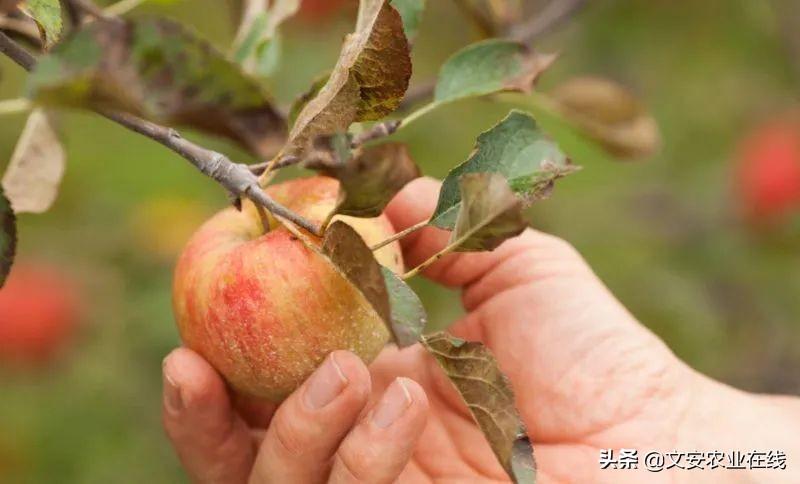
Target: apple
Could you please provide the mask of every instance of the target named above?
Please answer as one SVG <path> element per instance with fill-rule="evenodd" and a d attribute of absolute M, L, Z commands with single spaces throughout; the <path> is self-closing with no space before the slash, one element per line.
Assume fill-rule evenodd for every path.
<path fill-rule="evenodd" d="M 343 278 L 322 256 L 310 249 L 281 225 L 272 221 L 266 234 L 255 206 L 247 202 L 241 212 L 231 208 L 222 211 L 209 220 L 192 236 L 177 263 L 173 287 L 173 309 L 183 343 L 206 358 L 226 379 L 232 387 L 241 393 L 278 402 L 286 397 L 334 350 L 349 349 L 369 363 L 389 340 L 389 332 L 362 294 Z M 310 220 L 321 223 L 333 209 L 338 195 L 338 182 L 332 178 L 314 177 L 294 180 L 269 187 L 267 191 L 274 199 Z M 336 216 L 356 230 L 369 245 L 379 242 L 395 233 L 386 216 L 369 219 Z M 380 263 L 396 272 L 402 271 L 403 265 L 399 244 L 395 242 L 374 253 Z"/>
<path fill-rule="evenodd" d="M 47 264 L 22 261 L 13 266 L 5 285 L 0 291 L 0 362 L 7 366 L 38 366 L 53 361 L 67 346 L 80 321 L 80 303 L 76 284 L 65 274 L 58 269 Z"/>
<path fill-rule="evenodd" d="M 744 139 L 739 150 L 736 180 L 736 190 L 744 216 L 749 220 L 760 225 L 779 223 L 790 215 L 800 212 L 800 116 L 789 114 L 769 121 L 759 126 Z"/>

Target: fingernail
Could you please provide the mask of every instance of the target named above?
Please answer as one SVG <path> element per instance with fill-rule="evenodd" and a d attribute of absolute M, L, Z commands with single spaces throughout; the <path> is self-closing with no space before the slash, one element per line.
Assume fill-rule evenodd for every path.
<path fill-rule="evenodd" d="M 175 382 L 169 375 L 166 368 L 166 358 L 162 364 L 164 400 L 164 402 L 167 409 L 171 414 L 177 414 L 184 408 L 183 401 L 179 386 Z"/>
<path fill-rule="evenodd" d="M 335 359 L 333 352 L 327 357 L 322 366 L 315 371 L 310 378 L 309 383 L 304 395 L 307 406 L 314 410 L 322 408 L 334 400 L 344 389 L 347 385 L 348 381 Z"/>
<path fill-rule="evenodd" d="M 374 411 L 372 417 L 372 421 L 378 428 L 386 428 L 393 424 L 405 411 L 412 404 L 412 398 L 406 386 L 406 378 L 397 378 L 387 389 L 377 407 Z"/>

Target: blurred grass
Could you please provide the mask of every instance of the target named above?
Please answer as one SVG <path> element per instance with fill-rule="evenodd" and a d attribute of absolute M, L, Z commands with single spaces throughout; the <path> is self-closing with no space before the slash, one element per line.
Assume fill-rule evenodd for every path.
<path fill-rule="evenodd" d="M 665 140 L 661 154 L 645 163 L 612 164 L 577 159 L 586 169 L 558 185 L 554 197 L 532 209 L 532 225 L 571 240 L 626 306 L 693 366 L 715 377 L 751 390 L 800 392 L 800 276 L 796 244 L 754 236 L 735 219 L 736 203 L 730 192 L 733 150 L 746 129 L 764 116 L 798 104 L 798 78 L 781 30 L 781 19 L 769 2 L 753 0 L 688 0 L 680 1 L 595 1 L 566 28 L 542 42 L 541 49 L 562 51 L 561 59 L 541 82 L 544 90 L 574 74 L 603 74 L 621 81 L 642 95 L 659 121 Z M 69 154 L 69 167 L 56 208 L 43 216 L 21 216 L 20 235 L 22 257 L 49 259 L 73 272 L 83 285 L 93 307 L 74 350 L 49 371 L 34 375 L 0 374 L 0 482 L 154 483 L 182 481 L 178 465 L 159 430 L 160 359 L 178 343 L 170 308 L 171 261 L 146 251 L 128 221 L 153 199 L 166 196 L 195 200 L 210 213 L 227 202 L 221 190 L 176 156 L 156 144 L 89 114 L 63 113 L 60 124 Z M 476 135 L 504 117 L 508 107 L 477 100 L 445 107 L 401 134 L 426 173 L 440 177 L 469 154 Z M 288 37 L 285 67 L 271 84 L 276 97 L 287 103 L 333 62 L 350 20 L 343 16 L 321 26 L 295 22 Z M 447 56 L 475 38 L 448 2 L 432 2 L 415 49 L 415 83 L 430 79 Z M 188 0 L 170 5 L 147 4 L 133 15 L 166 14 L 185 21 L 221 46 L 230 40 L 233 26 L 225 15 L 207 15 L 221 10 L 219 1 Z M 461 313 L 457 294 L 416 280 L 434 324 L 442 327 Z M 24 75 L 4 58 L 0 62 L 0 98 L 19 97 Z M 4 116 L 0 122 L 0 158 L 8 160 L 25 116 Z M 204 141 L 244 161 L 247 156 L 222 141 Z"/>

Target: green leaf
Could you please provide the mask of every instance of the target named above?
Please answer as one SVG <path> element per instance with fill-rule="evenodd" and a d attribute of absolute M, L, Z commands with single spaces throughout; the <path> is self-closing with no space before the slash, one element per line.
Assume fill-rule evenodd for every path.
<path fill-rule="evenodd" d="M 20 7 L 22 11 L 36 22 L 42 40 L 45 48 L 49 48 L 59 40 L 62 30 L 62 25 L 61 8 L 59 0 L 26 0 Z"/>
<path fill-rule="evenodd" d="M 242 72 L 240 68 L 206 42 L 176 23 L 159 18 L 127 23 L 119 20 L 96 20 L 59 44 L 46 56 L 42 58 L 29 78 L 28 91 L 31 98 L 43 104 L 124 110 L 166 124 L 188 126 L 232 139 L 262 157 L 272 156 L 286 140 L 286 122 L 272 104 L 270 98 L 259 83 Z"/>
<path fill-rule="evenodd" d="M 0 289 L 3 286 L 10 271 L 16 252 L 17 239 L 16 218 L 11 206 L 1 187 L 0 190 Z"/>
<path fill-rule="evenodd" d="M 2 180 L 2 186 L 16 213 L 43 213 L 51 207 L 56 198 L 66 165 L 66 153 L 47 113 L 41 109 L 36 109 L 30 114 L 12 155 L 11 159 Z"/>
<path fill-rule="evenodd" d="M 497 125 L 478 137 L 476 147 L 469 159 L 452 170 L 443 182 L 436 209 L 431 220 L 431 224 L 440 228 L 454 229 L 461 200 L 460 179 L 463 174 L 476 172 L 499 173 L 506 178 L 512 190 L 522 198 L 524 205 L 548 196 L 554 181 L 577 170 L 560 150 L 557 145 L 547 138 L 530 115 L 520 111 L 513 111 Z"/>
<path fill-rule="evenodd" d="M 444 333 L 438 333 L 422 338 L 423 345 L 434 357 L 463 399 L 500 463 L 513 481 L 519 484 L 535 483 L 536 465 L 533 454 L 533 449 L 524 424 L 515 406 L 514 394 L 509 381 L 501 371 L 495 358 L 485 346 L 476 342 L 467 342 Z"/>
<path fill-rule="evenodd" d="M 572 79 L 554 89 L 550 95 L 555 111 L 599 145 L 609 154 L 620 159 L 634 159 L 652 156 L 660 147 L 660 135 L 657 124 L 639 100 L 625 88 L 614 82 L 606 79 L 593 77 L 582 77 Z"/>
<path fill-rule="evenodd" d="M 441 68 L 434 95 L 434 100 L 439 103 L 448 102 L 463 98 L 480 96 L 505 91 L 530 92 L 536 79 L 555 59 L 554 55 L 537 54 L 521 43 L 507 40 L 491 39 L 470 45 L 450 57 Z"/>
<path fill-rule="evenodd" d="M 392 0 L 391 5 L 398 11 L 402 17 L 405 35 L 409 42 L 414 42 L 419 29 L 419 25 L 425 8 L 426 0 Z"/>
<path fill-rule="evenodd" d="M 234 60 L 240 64 L 246 72 L 257 76 L 268 77 L 274 73 L 280 60 L 281 40 L 278 29 L 283 22 L 298 12 L 300 5 L 300 0 L 249 0 L 245 2 L 242 21 L 234 43 Z"/>
<path fill-rule="evenodd" d="M 411 63 L 409 45 L 404 33 L 401 16 L 390 4 L 389 0 L 361 0 L 356 31 L 347 37 L 336 65 L 328 81 L 315 98 L 308 102 L 298 116 L 291 131 L 287 154 L 298 154 L 307 150 L 315 138 L 339 132 L 345 132 L 353 122 L 377 120 L 389 114 L 398 107 L 407 89 L 411 73 Z"/>
<path fill-rule="evenodd" d="M 520 234 L 526 228 L 527 223 L 523 215 L 523 202 L 511 189 L 503 176 L 496 173 L 469 173 L 461 176 L 460 185 L 462 201 L 454 229 L 451 235 L 450 244 L 454 246 L 454 251 L 488 251 L 493 250 L 507 239 Z"/>
<path fill-rule="evenodd" d="M 391 312 L 391 326 L 395 341 L 399 347 L 406 347 L 419 342 L 427 322 L 427 314 L 417 294 L 401 279 L 385 266 L 381 268 L 389 296 Z"/>
<path fill-rule="evenodd" d="M 360 217 L 375 217 L 381 214 L 388 203 L 407 183 L 421 175 L 420 170 L 411 157 L 405 144 L 399 143 L 383 143 L 358 150 L 355 154 L 337 165 L 320 167 L 319 172 L 340 180 L 340 195 L 335 213 Z"/>

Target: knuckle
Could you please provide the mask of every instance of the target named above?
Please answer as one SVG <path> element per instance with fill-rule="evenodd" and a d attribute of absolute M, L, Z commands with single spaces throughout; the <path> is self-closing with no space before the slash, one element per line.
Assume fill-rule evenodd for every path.
<path fill-rule="evenodd" d="M 310 436 L 310 432 L 301 424 L 299 419 L 293 418 L 276 418 L 271 427 L 275 442 L 280 452 L 284 457 L 291 458 L 297 458 L 306 455 L 312 447 L 313 440 Z"/>

